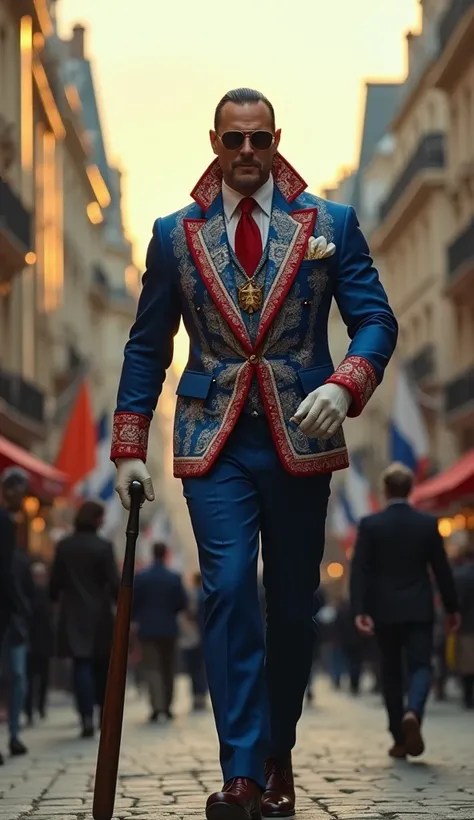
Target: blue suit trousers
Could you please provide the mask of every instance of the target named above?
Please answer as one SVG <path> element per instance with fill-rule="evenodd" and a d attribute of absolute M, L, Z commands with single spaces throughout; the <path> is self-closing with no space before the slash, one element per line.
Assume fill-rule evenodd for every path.
<path fill-rule="evenodd" d="M 281 756 L 290 752 L 296 742 L 296 729 L 311 668 L 314 638 L 313 619 L 315 608 L 314 596 L 320 581 L 320 563 L 323 555 L 327 506 L 330 493 L 330 475 L 292 476 L 282 467 L 266 418 L 242 415 L 211 470 L 202 477 L 183 479 L 183 486 L 198 547 L 205 599 L 205 647 L 207 674 L 220 745 L 220 759 L 224 782 L 233 777 L 248 777 L 265 786 L 264 763 L 266 757 Z M 261 538 L 267 618 L 265 637 L 258 597 L 257 566 Z"/>

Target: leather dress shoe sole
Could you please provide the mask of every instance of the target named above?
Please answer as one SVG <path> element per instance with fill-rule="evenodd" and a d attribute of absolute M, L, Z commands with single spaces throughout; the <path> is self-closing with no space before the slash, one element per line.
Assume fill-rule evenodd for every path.
<path fill-rule="evenodd" d="M 271 809 L 266 809 L 265 806 L 262 806 L 262 818 L 269 819 L 285 818 L 285 820 L 295 817 L 296 812 L 294 808 L 285 807 Z"/>
<path fill-rule="evenodd" d="M 246 809 L 241 806 L 224 803 L 216 803 L 206 808 L 206 816 L 207 820 L 261 820 L 261 813 L 257 810 L 250 814 Z"/>
<path fill-rule="evenodd" d="M 414 715 L 407 715 L 403 720 L 402 725 L 406 751 L 409 756 L 413 757 L 417 757 L 423 754 L 425 747 L 421 732 L 420 725 L 417 719 Z"/>

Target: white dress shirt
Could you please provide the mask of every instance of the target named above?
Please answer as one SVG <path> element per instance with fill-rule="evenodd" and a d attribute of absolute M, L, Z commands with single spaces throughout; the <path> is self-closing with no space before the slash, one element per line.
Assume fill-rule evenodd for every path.
<path fill-rule="evenodd" d="M 274 182 L 271 174 L 268 179 L 252 196 L 257 204 L 252 213 L 252 215 L 260 231 L 262 239 L 262 248 L 265 248 L 267 242 L 271 215 L 273 196 Z M 241 213 L 239 206 L 241 200 L 246 197 L 231 188 L 223 181 L 222 185 L 223 205 L 227 232 L 229 242 L 233 250 L 235 250 L 235 235 L 237 226 L 240 219 Z"/>

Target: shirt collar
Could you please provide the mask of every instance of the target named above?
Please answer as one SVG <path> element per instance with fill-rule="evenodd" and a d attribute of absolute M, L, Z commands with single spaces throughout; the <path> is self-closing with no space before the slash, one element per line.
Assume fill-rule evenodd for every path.
<path fill-rule="evenodd" d="M 251 196 L 265 214 L 270 218 L 273 198 L 274 182 L 273 177 L 270 173 L 268 180 Z M 222 183 L 222 191 L 224 212 L 227 220 L 231 220 L 236 210 L 244 196 L 228 186 L 223 180 Z"/>
<path fill-rule="evenodd" d="M 387 506 L 400 505 L 409 505 L 409 503 L 408 499 L 396 498 L 392 498 L 394 499 L 388 499 L 386 503 L 387 503 Z"/>

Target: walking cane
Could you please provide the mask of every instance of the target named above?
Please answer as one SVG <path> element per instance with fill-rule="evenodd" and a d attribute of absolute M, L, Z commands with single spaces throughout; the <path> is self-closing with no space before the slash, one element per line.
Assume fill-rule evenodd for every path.
<path fill-rule="evenodd" d="M 113 817 L 121 741 L 126 681 L 134 574 L 136 544 L 139 532 L 139 514 L 144 495 L 143 485 L 138 481 L 132 481 L 129 489 L 131 504 L 126 531 L 126 546 L 116 613 L 114 632 L 108 672 L 106 691 L 102 715 L 100 740 L 96 768 L 93 808 L 93 820 L 109 820 Z"/>

